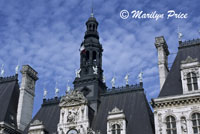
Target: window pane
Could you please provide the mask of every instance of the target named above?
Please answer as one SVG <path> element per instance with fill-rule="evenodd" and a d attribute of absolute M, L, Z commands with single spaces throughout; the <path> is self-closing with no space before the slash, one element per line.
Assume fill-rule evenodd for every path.
<path fill-rule="evenodd" d="M 175 129 L 174 131 L 173 129 L 173 134 L 177 134 Z"/>
<path fill-rule="evenodd" d="M 193 130 L 194 133 L 197 133 L 198 132 L 196 127 L 194 127 Z"/>
<path fill-rule="evenodd" d="M 191 84 L 187 84 L 188 86 L 188 90 L 191 91 L 192 91 L 192 85 Z"/>
<path fill-rule="evenodd" d="M 198 86 L 197 83 L 194 83 L 194 90 L 198 90 Z"/>

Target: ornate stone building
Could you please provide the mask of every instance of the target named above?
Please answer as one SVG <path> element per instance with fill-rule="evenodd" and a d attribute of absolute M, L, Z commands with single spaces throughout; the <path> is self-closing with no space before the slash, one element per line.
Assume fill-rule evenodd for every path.
<path fill-rule="evenodd" d="M 142 79 L 139 84 L 133 85 L 128 85 L 128 75 L 125 76 L 127 86 L 115 88 L 115 78 L 112 79 L 112 89 L 107 88 L 103 74 L 102 64 L 103 46 L 99 41 L 98 24 L 96 18 L 92 15 L 86 22 L 86 29 L 84 40 L 80 46 L 80 69 L 76 71 L 76 76 L 74 82 L 74 90 L 68 90 L 63 97 L 55 97 L 51 99 L 44 98 L 40 109 L 32 119 L 33 102 L 35 93 L 35 84 L 38 79 L 36 70 L 27 65 L 23 66 L 21 71 L 22 75 L 22 82 L 20 87 L 18 83 L 18 75 L 10 77 L 0 77 L 0 134 L 200 134 L 200 106 L 199 108 L 200 95 L 199 91 L 200 89 L 200 40 L 196 40 L 183 42 L 179 42 L 180 44 L 178 53 L 171 69 L 168 69 L 168 58 L 169 52 L 167 44 L 164 37 L 157 37 L 155 44 L 158 51 L 158 60 L 161 90 L 158 98 L 152 100 L 152 106 L 154 109 L 154 115 L 145 96 Z"/>
<path fill-rule="evenodd" d="M 154 109 L 155 131 L 156 134 L 200 134 L 200 78 L 199 74 L 200 74 L 200 39 L 182 42 L 181 40 L 179 43 L 178 53 L 170 70 L 170 72 L 167 66 L 167 57 L 169 53 L 167 44 L 164 37 L 157 37 L 156 40 L 155 45 L 158 50 L 158 61 L 160 77 L 161 85 L 161 90 L 159 95 L 157 99 L 152 99 L 152 105 Z"/>

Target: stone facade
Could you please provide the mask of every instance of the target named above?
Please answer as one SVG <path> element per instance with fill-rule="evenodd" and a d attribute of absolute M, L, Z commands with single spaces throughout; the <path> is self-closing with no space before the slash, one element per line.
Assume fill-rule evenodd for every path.
<path fill-rule="evenodd" d="M 82 92 L 74 90 L 70 93 L 68 93 L 62 98 L 60 103 L 59 105 L 61 109 L 60 116 L 60 120 L 58 126 L 58 134 L 70 134 L 70 131 L 72 131 L 76 132 L 80 134 L 86 134 L 87 132 L 87 128 L 89 128 L 89 116 L 88 118 L 89 111 L 87 99 L 84 96 Z"/>
<path fill-rule="evenodd" d="M 193 134 L 192 123 L 191 117 L 193 113 L 197 112 L 198 114 L 200 111 L 200 94 L 198 93 L 195 94 L 188 94 L 184 95 L 174 96 L 163 98 L 154 99 L 153 105 L 154 111 L 155 130 L 156 134 L 167 134 L 166 127 L 166 117 L 171 116 L 175 117 L 176 123 L 177 134 Z M 182 118 L 183 116 L 185 119 L 185 124 L 183 124 L 181 120 Z"/>

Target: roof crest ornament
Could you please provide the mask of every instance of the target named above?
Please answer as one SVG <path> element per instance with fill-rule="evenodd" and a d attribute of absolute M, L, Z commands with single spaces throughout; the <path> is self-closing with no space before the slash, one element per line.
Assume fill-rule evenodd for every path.
<path fill-rule="evenodd" d="M 196 58 L 193 59 L 193 58 L 189 56 L 186 58 L 187 59 L 180 62 L 183 64 L 184 64 L 196 62 L 199 60 Z"/>

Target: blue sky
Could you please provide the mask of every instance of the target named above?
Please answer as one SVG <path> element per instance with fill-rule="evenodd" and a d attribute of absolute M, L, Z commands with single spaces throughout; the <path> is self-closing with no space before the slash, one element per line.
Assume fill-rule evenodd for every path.
<path fill-rule="evenodd" d="M 69 85 L 73 87 L 72 83 L 75 77 L 75 69 L 79 69 L 79 48 L 84 36 L 84 33 L 86 29 L 85 24 L 90 15 L 91 9 L 91 0 L 0 0 L 0 64 L 5 64 L 5 76 L 15 75 L 15 68 L 19 61 L 21 66 L 25 64 L 31 65 L 38 73 L 39 79 L 36 85 L 36 93 L 34 105 L 34 114 L 39 110 L 43 97 L 43 88 L 46 87 L 48 91 L 48 98 L 54 97 L 55 87 L 57 80 L 60 91 L 59 96 L 64 95 L 67 83 L 69 79 Z M 170 67 L 177 52 L 178 48 L 177 28 L 179 26 L 180 30 L 183 34 L 183 41 L 199 37 L 198 29 L 200 30 L 199 22 L 200 18 L 199 13 L 199 7 L 200 5 L 198 0 L 170 0 L 166 1 L 152 0 L 102 0 L 94 0 L 94 14 L 99 23 L 99 29 L 100 41 L 104 48 L 103 57 L 103 67 L 106 78 L 106 83 L 109 88 L 111 87 L 110 81 L 115 72 L 116 78 L 116 86 L 125 86 L 124 77 L 126 73 L 130 73 L 130 77 L 129 84 L 139 83 L 137 76 L 141 70 L 144 74 L 144 86 L 148 100 L 156 97 L 159 93 L 159 79 L 157 63 L 157 52 L 154 44 L 156 36 L 164 36 L 168 44 L 171 55 L 169 55 L 169 67 Z M 125 20 L 121 19 L 119 13 L 124 9 L 129 11 L 138 10 L 148 13 L 155 11 L 167 15 L 167 10 L 172 10 L 189 14 L 187 19 L 177 19 L 173 18 L 169 19 L 164 18 L 157 21 L 154 19 L 134 19 L 130 17 Z M 21 81 L 21 74 L 18 79 Z"/>

